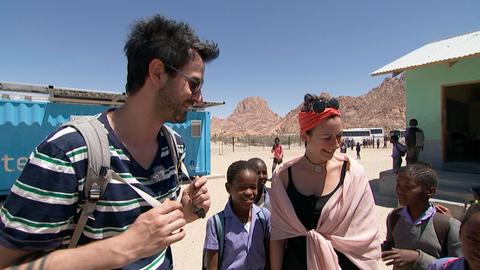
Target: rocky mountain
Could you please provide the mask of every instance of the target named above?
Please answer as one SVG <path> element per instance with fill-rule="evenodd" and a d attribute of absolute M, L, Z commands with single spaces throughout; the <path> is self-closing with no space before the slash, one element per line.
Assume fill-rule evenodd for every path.
<path fill-rule="evenodd" d="M 365 94 L 357 97 L 345 96 L 336 97 L 339 101 L 342 114 L 342 118 L 345 128 L 366 127 L 383 127 L 386 131 L 394 129 L 403 129 L 405 126 L 405 102 L 404 77 L 398 78 L 387 78 L 382 83 Z M 213 117 L 212 122 L 211 134 L 222 134 L 228 136 L 233 136 L 240 137 L 248 135 L 266 135 L 289 134 L 297 134 L 299 130 L 298 119 L 298 113 L 302 104 L 291 110 L 285 117 L 280 117 L 269 108 L 267 102 L 259 97 L 250 97 L 241 101 L 237 106 L 232 114 L 228 118 L 224 119 Z M 320 93 L 321 96 L 330 97 L 329 93 Z"/>
<path fill-rule="evenodd" d="M 223 134 L 229 136 L 233 135 L 239 137 L 250 135 L 271 134 L 275 134 L 275 124 L 280 122 L 282 118 L 271 110 L 265 100 L 259 97 L 248 97 L 237 104 L 237 105 L 234 111 L 228 118 L 224 119 L 213 117 L 212 120 L 212 125 L 211 134 Z"/>

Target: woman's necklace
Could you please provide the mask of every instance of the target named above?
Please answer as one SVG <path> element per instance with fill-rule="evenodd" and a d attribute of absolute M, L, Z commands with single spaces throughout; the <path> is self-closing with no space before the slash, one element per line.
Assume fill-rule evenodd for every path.
<path fill-rule="evenodd" d="M 304 157 L 305 155 L 306 160 L 314 166 L 314 171 L 317 173 L 321 173 L 323 171 L 326 164 L 326 162 L 316 163 L 312 162 L 305 153 Z"/>

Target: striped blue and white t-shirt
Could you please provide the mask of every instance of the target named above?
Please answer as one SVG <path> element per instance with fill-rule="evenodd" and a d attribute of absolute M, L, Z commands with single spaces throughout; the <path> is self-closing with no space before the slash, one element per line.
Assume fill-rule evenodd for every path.
<path fill-rule="evenodd" d="M 59 128 L 35 148 L 21 174 L 14 184 L 5 203 L 0 210 L 0 245 L 18 249 L 43 250 L 67 247 L 84 200 L 83 184 L 87 165 L 87 151 L 85 141 L 73 127 Z M 150 168 L 145 169 L 135 161 L 128 151 L 116 136 L 108 122 L 105 112 L 98 117 L 107 130 L 111 157 L 111 168 L 127 181 L 159 200 L 167 198 L 177 198 L 180 188 L 172 158 L 169 151 L 166 139 L 161 132 L 158 136 L 159 149 Z M 97 204 L 93 219 L 89 219 L 78 244 L 80 245 L 113 236 L 125 231 L 141 213 L 148 211 L 151 207 L 127 184 L 116 180 L 110 180 L 104 194 Z M 149 258 L 143 259 L 124 267 L 123 269 L 171 269 L 173 264 L 171 250 L 167 249 Z M 176 135 L 179 155 L 184 154 L 184 144 L 180 137 Z"/>

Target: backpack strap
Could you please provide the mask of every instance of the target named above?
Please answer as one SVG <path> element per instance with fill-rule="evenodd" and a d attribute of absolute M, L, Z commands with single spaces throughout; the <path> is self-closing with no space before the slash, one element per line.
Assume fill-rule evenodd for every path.
<path fill-rule="evenodd" d="M 219 249 L 218 260 L 218 269 L 220 269 L 220 265 L 222 260 L 224 251 L 225 235 L 224 229 L 225 225 L 224 213 L 222 211 L 214 215 L 214 221 L 217 237 Z"/>
<path fill-rule="evenodd" d="M 178 145 L 175 138 L 174 131 L 167 127 L 168 126 L 163 125 L 161 130 L 166 139 L 170 153 L 171 153 L 172 159 L 176 170 L 177 180 L 180 181 L 179 171 L 183 173 L 182 174 L 190 180 L 191 180 L 190 176 L 186 167 L 181 157 L 178 152 Z M 202 208 L 198 208 L 193 205 L 193 210 L 196 215 L 201 218 L 205 218 L 207 212 Z"/>
<path fill-rule="evenodd" d="M 169 128 L 164 125 L 161 127 L 161 131 L 167 142 L 168 148 L 172 158 L 173 163 L 175 167 L 177 176 L 178 176 L 178 172 L 182 169 L 179 167 L 181 160 L 179 156 L 177 145 L 176 141 L 173 134 L 172 135 L 173 131 L 170 131 Z"/>
<path fill-rule="evenodd" d="M 175 138 L 174 131 L 172 130 L 168 127 L 164 125 L 161 127 L 161 131 L 167 142 L 167 144 L 175 169 L 176 176 L 178 181 L 180 182 L 180 172 L 186 177 L 190 179 L 190 177 L 187 169 L 182 160 L 182 158 L 179 154 L 178 149 L 178 144 Z"/>
<path fill-rule="evenodd" d="M 87 150 L 87 155 L 88 165 L 84 183 L 84 194 L 86 199 L 73 233 L 68 247 L 72 248 L 76 246 L 80 238 L 88 219 L 95 210 L 95 206 L 105 190 L 110 178 L 110 154 L 108 138 L 103 125 L 95 116 L 82 116 L 74 119 L 63 124 L 62 127 L 73 127 L 80 133 L 86 142 Z"/>
<path fill-rule="evenodd" d="M 442 213 L 436 212 L 434 216 L 433 217 L 433 223 L 436 235 L 439 242 L 440 243 L 443 257 L 449 256 L 448 251 L 448 236 L 450 228 L 449 218 L 450 217 Z"/>
<path fill-rule="evenodd" d="M 224 218 L 223 211 L 220 212 L 212 216 L 215 228 L 215 232 L 216 232 L 219 250 L 218 251 L 218 262 L 217 269 L 220 269 L 220 266 L 223 254 L 224 246 L 224 230 L 225 224 Z M 201 270 L 207 270 L 208 268 L 208 264 L 207 251 L 204 247 L 203 251 L 202 266 Z"/>
<path fill-rule="evenodd" d="M 403 208 L 396 208 L 391 212 L 387 218 L 387 236 L 387 240 L 391 240 L 395 246 L 394 242 L 393 233 L 396 226 L 399 220 L 400 216 L 399 211 Z M 388 235 L 389 233 L 392 235 Z"/>
<path fill-rule="evenodd" d="M 261 211 L 257 212 L 257 216 L 262 226 L 262 227 L 264 234 L 265 235 L 266 235 L 267 227 L 267 221 L 266 216 L 264 212 L 263 207 L 259 207 Z"/>

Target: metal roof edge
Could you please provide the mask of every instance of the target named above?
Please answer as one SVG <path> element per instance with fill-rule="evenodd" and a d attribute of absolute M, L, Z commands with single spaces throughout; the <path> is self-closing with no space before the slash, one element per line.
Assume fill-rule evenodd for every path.
<path fill-rule="evenodd" d="M 398 73 L 414 68 L 431 64 L 436 64 L 446 62 L 456 61 L 467 58 L 472 57 L 476 57 L 479 53 L 475 53 L 468 55 L 464 55 L 457 57 L 447 59 L 443 59 L 439 61 L 429 62 L 418 65 L 414 65 L 400 68 L 382 71 L 382 69 L 411 54 L 422 49 L 423 48 L 437 43 L 446 41 L 450 39 L 453 39 L 477 33 L 480 33 L 480 29 L 471 31 L 460 34 L 457 34 L 449 37 L 426 43 L 423 45 L 404 55 L 399 57 L 394 60 L 370 73 L 370 76 L 375 76 L 382 75 L 395 72 Z"/>
<path fill-rule="evenodd" d="M 59 86 L 55 86 L 50 84 L 48 85 L 36 84 L 32 83 L 16 82 L 4 81 L 0 81 L 0 87 L 11 87 L 15 89 L 18 88 L 27 88 L 34 89 L 38 91 L 47 92 L 52 89 L 65 90 L 89 92 L 93 92 L 110 94 L 114 94 L 125 95 L 125 94 L 126 93 L 122 92 L 107 90 L 96 89 L 82 88 L 78 88 Z"/>
<path fill-rule="evenodd" d="M 424 44 L 424 46 L 430 44 L 443 41 L 450 39 L 456 38 L 461 36 L 468 35 L 473 33 L 480 32 L 480 29 L 472 31 L 471 31 L 460 34 L 458 34 L 445 38 L 437 40 Z"/>
<path fill-rule="evenodd" d="M 205 101 L 200 104 L 191 106 L 191 108 L 196 109 L 205 109 L 203 108 L 218 106 L 225 105 L 225 101 L 218 102 L 206 101 Z"/>
<path fill-rule="evenodd" d="M 435 61 L 426 63 L 419 65 L 414 65 L 402 68 L 396 69 L 388 70 L 377 72 L 377 71 L 382 69 L 383 67 L 378 69 L 370 74 L 370 76 L 375 76 L 387 74 L 392 73 L 400 73 L 404 71 L 413 69 L 426 66 L 435 64 L 448 63 L 454 61 L 462 60 L 471 58 L 480 57 L 480 52 L 476 53 L 459 57 L 457 57 L 446 59 L 439 61 Z M 403 57 L 403 56 L 399 58 L 397 59 L 399 59 Z"/>

